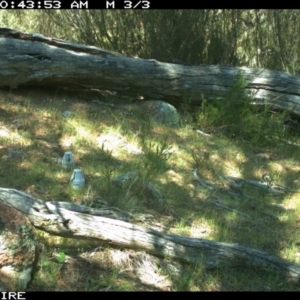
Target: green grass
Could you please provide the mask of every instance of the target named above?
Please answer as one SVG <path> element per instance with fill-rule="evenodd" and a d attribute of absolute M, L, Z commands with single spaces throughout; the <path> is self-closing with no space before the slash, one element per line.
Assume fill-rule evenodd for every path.
<path fill-rule="evenodd" d="M 179 128 L 168 128 L 140 118 L 136 115 L 126 115 L 120 110 L 103 107 L 87 102 L 79 101 L 55 91 L 51 93 L 37 89 L 33 91 L 0 91 L 1 128 L 0 133 L 1 149 L 0 181 L 2 187 L 17 188 L 46 201 L 51 200 L 67 201 L 99 208 L 103 204 L 133 213 L 152 214 L 154 221 L 140 225 L 187 236 L 239 244 L 265 251 L 299 264 L 299 192 L 280 196 L 270 196 L 251 186 L 246 186 L 243 191 L 254 199 L 237 200 L 217 190 L 212 193 L 194 181 L 192 171 L 196 167 L 201 178 L 219 186 L 223 185 L 220 174 L 236 176 L 251 180 L 260 180 L 263 173 L 269 171 L 275 183 L 299 190 L 300 152 L 297 147 L 279 142 L 277 136 L 299 143 L 299 136 L 280 129 L 284 114 L 253 109 L 247 99 L 242 106 L 231 105 L 226 97 L 223 104 L 204 103 L 194 115 L 184 112 L 186 119 Z M 188 265 L 126 249 L 113 249 L 104 244 L 60 238 L 37 231 L 41 247 L 33 281 L 29 290 L 139 290 L 206 291 L 229 290 L 297 290 L 297 286 L 290 282 L 275 270 L 243 268 L 205 270 L 202 265 Z M 136 172 L 142 180 L 151 182 L 178 218 L 149 204 L 142 181 L 129 180 L 122 190 L 112 183 L 112 179 L 127 172 Z M 72 172 L 64 170 L 51 159 L 62 157 L 65 151 L 73 151 L 76 167 L 83 169 L 87 184 L 84 189 L 75 192 L 68 183 Z M 6 149 L 10 147 L 23 151 L 28 155 L 23 159 L 9 157 Z M 243 99 L 237 90 L 243 85 L 239 81 L 230 94 L 231 100 L 237 92 L 238 99 Z M 61 113 L 66 110 L 76 111 L 75 115 L 69 118 L 63 118 Z M 266 159 L 256 155 L 260 153 L 272 153 L 273 159 Z M 210 137 L 201 136 L 194 128 L 211 133 Z M 74 258 L 63 260 L 60 253 Z M 218 199 L 223 207 L 213 204 Z M 277 221 L 265 214 L 279 217 Z M 235 118 L 237 114 L 244 117 Z M 270 130 L 274 127 L 281 130 Z M 41 97 L 48 101 L 40 101 Z"/>
<path fill-rule="evenodd" d="M 41 199 L 67 201 L 97 207 L 106 204 L 134 213 L 148 213 L 154 216 L 154 224 L 138 224 L 144 226 L 162 225 L 159 230 L 195 237 L 239 244 L 263 250 L 293 262 L 299 263 L 299 223 L 299 192 L 282 196 L 271 196 L 250 186 L 246 186 L 243 191 L 254 198 L 250 200 L 236 200 L 217 190 L 211 194 L 194 181 L 191 171 L 196 167 L 201 178 L 218 185 L 224 184 L 217 174 L 238 176 L 248 179 L 259 180 L 264 172 L 270 172 L 275 183 L 288 186 L 298 192 L 300 184 L 299 148 L 285 143 L 282 138 L 300 144 L 299 128 L 290 128 L 282 123 L 287 114 L 272 110 L 267 105 L 261 109 L 251 106 L 251 95 L 246 95 L 242 92 L 247 83 L 238 75 L 236 83 L 224 98 L 209 102 L 202 96 L 202 105 L 199 109 L 191 108 L 188 96 L 182 108 L 182 127 L 175 129 L 169 129 L 133 115 L 124 114 L 120 111 L 79 101 L 56 90 L 43 92 L 39 89 L 0 91 L 0 186 L 23 190 Z M 59 238 L 37 231 L 40 244 L 40 251 L 34 277 L 29 290 L 83 290 L 88 291 L 111 290 L 138 290 L 188 291 L 300 290 L 276 270 L 249 268 L 236 268 L 205 270 L 201 264 L 193 266 L 151 256 L 138 251 L 113 249 L 104 244 Z M 177 219 L 165 212 L 160 212 L 146 205 L 143 187 L 130 181 L 124 189 L 118 189 L 112 183 L 112 178 L 130 171 L 137 171 L 144 180 L 149 180 L 161 193 L 168 204 L 182 219 Z M 41 32 L 48 36 L 64 36 L 62 28 L 50 25 L 49 16 L 34 11 L 20 14 L 9 14 L 3 11 L 0 16 L 3 25 L 31 32 Z M 75 192 L 69 185 L 71 173 L 64 170 L 51 159 L 62 157 L 64 151 L 72 151 L 75 156 L 76 166 L 82 168 L 87 181 L 86 188 Z M 24 159 L 7 157 L 9 146 L 24 151 L 28 156 Z M 56 260 L 55 253 L 64 253 L 75 259 L 61 263 Z M 65 110 L 77 111 L 74 117 L 63 119 L 61 113 Z M 113 101 L 123 103 L 124 99 L 108 96 L 103 102 Z M 236 210 L 232 211 L 214 205 L 217 199 L 225 206 Z M 259 158 L 259 153 L 272 153 L 272 159 Z M 205 137 L 196 132 L 193 128 L 209 133 L 212 137 Z M 76 33 L 68 29 L 69 38 L 77 40 Z M 261 212 L 278 217 L 278 222 Z M 164 150 L 174 149 L 171 155 Z M 49 20 L 41 24 L 36 20 Z"/>

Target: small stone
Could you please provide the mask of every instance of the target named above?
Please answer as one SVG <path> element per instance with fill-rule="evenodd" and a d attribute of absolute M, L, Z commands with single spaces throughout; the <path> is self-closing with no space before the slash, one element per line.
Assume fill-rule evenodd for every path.
<path fill-rule="evenodd" d="M 73 111 L 64 111 L 62 114 L 62 115 L 64 118 L 71 117 L 75 115 L 75 112 Z"/>
<path fill-rule="evenodd" d="M 27 157 L 27 154 L 21 150 L 18 150 L 13 148 L 9 148 L 7 149 L 8 153 L 8 157 L 10 157 L 18 159 L 23 159 Z"/>

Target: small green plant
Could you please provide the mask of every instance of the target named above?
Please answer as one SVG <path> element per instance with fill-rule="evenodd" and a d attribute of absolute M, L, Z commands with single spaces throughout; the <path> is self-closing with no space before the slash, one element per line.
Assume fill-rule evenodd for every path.
<path fill-rule="evenodd" d="M 190 234 L 190 227 L 186 225 L 186 221 L 182 219 L 181 221 L 177 223 L 176 228 L 176 233 L 180 235 L 189 236 Z"/>
<path fill-rule="evenodd" d="M 247 114 L 250 107 L 251 98 L 245 92 L 245 88 L 247 85 L 242 75 L 237 75 L 236 81 L 232 87 L 228 91 L 224 98 L 219 98 L 213 101 L 209 102 L 202 96 L 203 99 L 201 107 L 196 118 L 198 122 L 203 122 L 205 126 L 206 124 L 218 127 L 230 127 L 234 124 L 239 123 L 245 116 Z"/>
<path fill-rule="evenodd" d="M 284 136 L 284 129 L 283 122 L 286 115 L 284 112 L 279 113 L 271 110 L 270 105 L 260 106 L 253 105 L 253 98 L 251 94 L 247 94 L 245 90 L 247 83 L 242 75 L 239 74 L 234 85 L 229 90 L 225 97 L 212 101 L 207 101 L 202 95 L 202 104 L 195 117 L 195 121 L 197 125 L 208 130 L 221 132 L 231 137 L 249 141 L 256 145 L 261 146 L 274 141 L 274 134 L 276 133 L 277 138 Z"/>
<path fill-rule="evenodd" d="M 190 124 L 188 123 L 192 122 L 193 118 L 191 114 L 192 109 L 191 108 L 191 103 L 192 103 L 191 99 L 187 94 L 184 98 L 183 96 L 183 101 L 180 107 L 180 109 L 181 119 L 182 119 L 184 124 Z"/>
<path fill-rule="evenodd" d="M 105 149 L 105 147 L 104 143 L 102 143 L 101 148 L 98 149 L 100 157 L 104 160 L 105 160 L 109 162 L 113 161 L 114 159 L 112 154 L 112 150 Z"/>
<path fill-rule="evenodd" d="M 164 172 L 169 168 L 167 162 L 172 154 L 171 151 L 172 147 L 169 143 L 167 137 L 166 137 L 156 143 L 152 141 L 142 141 L 142 147 L 144 154 L 142 158 L 142 162 L 141 163 L 142 167 L 141 171 L 148 179 Z"/>
<path fill-rule="evenodd" d="M 44 260 L 46 261 L 43 261 L 41 265 L 44 267 L 46 267 L 50 265 L 51 263 L 52 262 L 48 260 Z"/>
<path fill-rule="evenodd" d="M 107 192 L 110 192 L 111 191 L 113 186 L 112 185 L 112 180 L 114 172 L 114 169 L 110 166 L 105 165 L 105 167 L 103 169 L 103 173 L 105 180 L 105 186 L 107 190 Z"/>
<path fill-rule="evenodd" d="M 28 111 L 29 109 L 30 111 L 31 106 L 31 102 L 30 98 L 26 99 L 25 98 L 24 105 Z"/>
<path fill-rule="evenodd" d="M 203 95 L 202 94 L 202 99 L 201 106 L 197 114 L 196 112 L 196 117 L 195 117 L 197 125 L 199 125 L 207 129 L 216 125 L 218 121 L 220 112 L 218 107 L 212 104 L 209 104 L 207 100 L 205 99 Z"/>
<path fill-rule="evenodd" d="M 65 254 L 58 254 L 60 255 L 56 257 L 56 261 L 54 261 L 51 257 L 50 259 L 46 257 L 40 259 L 42 260 L 40 266 L 41 267 L 39 272 L 35 274 L 35 278 L 33 279 L 37 282 L 36 283 L 37 286 L 54 288 L 56 285 L 57 279 L 60 273 L 62 267 L 62 263 L 66 260 L 63 256 Z M 46 252 L 42 255 L 45 256 Z"/>
<path fill-rule="evenodd" d="M 60 251 L 58 254 L 58 256 L 56 258 L 58 262 L 62 264 L 63 263 L 65 262 L 66 258 L 66 256 L 64 252 Z"/>

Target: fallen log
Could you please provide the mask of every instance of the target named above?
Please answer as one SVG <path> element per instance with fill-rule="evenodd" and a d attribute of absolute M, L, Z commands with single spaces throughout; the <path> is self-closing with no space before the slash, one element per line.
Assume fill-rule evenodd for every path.
<path fill-rule="evenodd" d="M 202 264 L 207 268 L 223 267 L 225 266 L 272 267 L 276 268 L 288 277 L 300 283 L 300 266 L 258 250 L 245 247 L 238 244 L 231 244 L 164 233 L 151 229 L 142 227 L 128 222 L 97 216 L 94 210 L 91 215 L 91 208 L 64 202 L 52 201 L 46 202 L 23 192 L 14 189 L 0 188 L 0 204 L 17 212 L 23 214 L 33 226 L 52 234 L 70 238 L 95 239 L 107 244 L 135 249 L 139 249 L 158 256 L 168 257 L 181 260 L 188 263 L 198 263 Z"/>
<path fill-rule="evenodd" d="M 196 65 L 192 66 L 184 64 L 160 62 L 154 59 L 143 59 L 135 57 L 125 56 L 121 54 L 96 47 L 77 44 L 53 38 L 47 38 L 40 34 L 30 34 L 4 27 L 0 27 L 0 88 L 6 87 L 15 88 L 22 86 L 33 86 L 40 85 L 68 87 L 87 90 L 94 89 L 115 91 L 122 95 L 134 97 L 142 96 L 146 99 L 157 99 L 176 104 L 188 99 L 190 103 L 198 105 L 203 98 L 209 101 L 221 99 L 231 87 L 235 84 L 238 74 L 242 75 L 248 84 L 243 88 L 245 93 L 251 93 L 254 100 L 253 104 L 262 105 L 268 105 L 272 108 L 287 111 L 300 118 L 300 77 L 281 72 L 256 68 L 225 66 L 227 65 Z"/>

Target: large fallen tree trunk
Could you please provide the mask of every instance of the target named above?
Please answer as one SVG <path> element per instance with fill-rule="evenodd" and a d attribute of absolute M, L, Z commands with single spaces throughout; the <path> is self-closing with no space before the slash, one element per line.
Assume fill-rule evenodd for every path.
<path fill-rule="evenodd" d="M 32 34 L 24 33 L 0 26 L 0 87 L 16 87 L 26 85 L 50 85 L 87 89 L 113 90 L 121 94 L 135 97 L 139 95 L 152 99 L 158 99 L 173 103 L 180 102 L 186 97 L 192 103 L 198 104 L 202 99 L 202 95 L 208 100 L 214 100 L 222 97 L 235 82 L 239 73 L 243 75 L 248 85 L 244 88 L 245 92 L 254 93 L 255 104 L 269 104 L 274 108 L 288 111 L 299 117 L 300 113 L 300 78 L 286 73 L 255 68 L 239 67 L 220 65 L 206 65 L 188 66 L 183 64 L 165 63 L 150 59 L 143 59 L 125 56 L 114 52 L 90 46 L 86 46 L 51 38 L 47 38 L 39 34 Z"/>
<path fill-rule="evenodd" d="M 107 244 L 136 249 L 140 249 L 159 256 L 165 256 L 191 263 L 202 263 L 205 267 L 210 268 L 228 266 L 242 266 L 275 267 L 288 277 L 290 277 L 297 281 L 300 281 L 300 266 L 283 260 L 279 258 L 258 250 L 252 249 L 236 244 L 231 244 L 218 242 L 207 240 L 162 233 L 152 229 L 145 228 L 123 221 L 97 216 L 97 212 L 91 208 L 64 202 L 50 201 L 52 202 L 45 202 L 20 191 L 12 189 L 0 188 L 0 205 L 17 211 L 27 217 L 32 225 L 49 233 L 70 238 L 75 238 L 96 239 Z"/>

